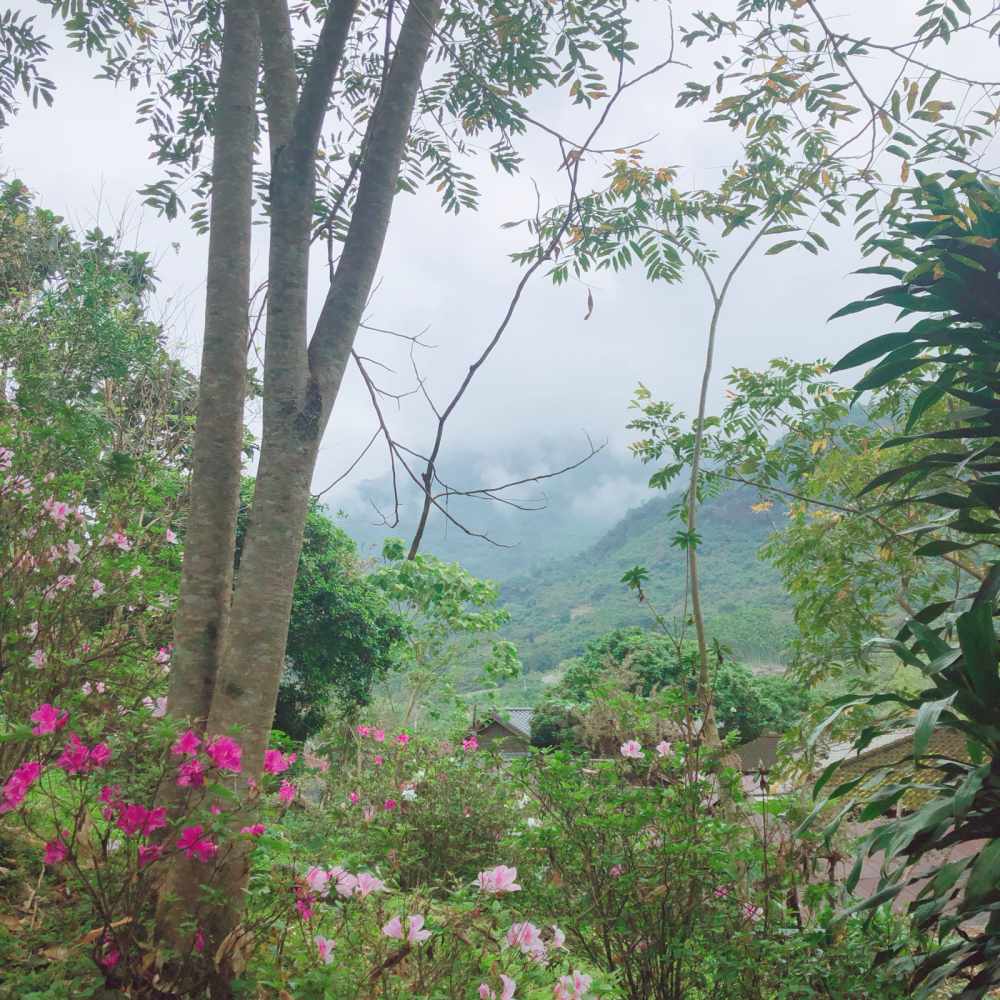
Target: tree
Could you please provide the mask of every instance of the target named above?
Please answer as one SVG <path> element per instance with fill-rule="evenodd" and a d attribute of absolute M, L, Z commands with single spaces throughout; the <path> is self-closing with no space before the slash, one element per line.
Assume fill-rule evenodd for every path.
<path fill-rule="evenodd" d="M 365 572 L 365 566 L 352 539 L 324 513 L 317 500 L 311 500 L 296 579 L 283 674 L 272 726 L 300 743 L 316 733 L 327 723 L 332 698 L 336 698 L 339 707 L 349 721 L 369 702 L 373 684 L 383 681 L 399 666 L 397 647 L 406 635 L 404 618 L 389 609 L 387 600 Z M 242 499 L 236 546 L 236 571 L 237 577 L 253 491 L 253 479 L 245 479 L 241 492 Z"/>

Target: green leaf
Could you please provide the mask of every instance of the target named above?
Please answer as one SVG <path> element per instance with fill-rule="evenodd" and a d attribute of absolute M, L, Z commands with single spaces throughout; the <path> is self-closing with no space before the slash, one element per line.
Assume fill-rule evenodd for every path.
<path fill-rule="evenodd" d="M 911 342 L 915 339 L 911 331 L 907 331 L 881 335 L 866 342 L 848 353 L 830 371 L 836 372 L 859 366 L 877 358 Z M 836 318 L 839 314 L 834 314 L 831 319 Z"/>
<path fill-rule="evenodd" d="M 929 745 L 932 735 L 942 711 L 953 704 L 957 691 L 947 698 L 925 703 L 921 706 L 917 716 L 913 741 L 913 754 L 915 760 L 925 753 Z"/>
<path fill-rule="evenodd" d="M 975 610 L 971 610 L 959 616 L 956 622 L 956 628 L 965 664 L 977 693 L 988 709 L 995 712 L 1000 705 L 1000 677 L 998 673 L 998 646 L 993 624 L 992 608 L 985 603 Z"/>
<path fill-rule="evenodd" d="M 782 252 L 793 246 L 797 245 L 798 240 L 788 240 L 776 244 L 768 249 L 765 253 L 765 255 L 774 255 Z"/>
<path fill-rule="evenodd" d="M 1000 878 L 1000 839 L 992 839 L 982 850 L 972 866 L 965 888 L 962 909 L 968 913 L 976 910 L 991 897 Z"/>
<path fill-rule="evenodd" d="M 958 551 L 973 548 L 981 542 L 961 543 L 954 541 L 941 539 L 933 541 L 914 550 L 914 555 L 926 557 L 936 557 L 944 555 L 954 551 Z"/>

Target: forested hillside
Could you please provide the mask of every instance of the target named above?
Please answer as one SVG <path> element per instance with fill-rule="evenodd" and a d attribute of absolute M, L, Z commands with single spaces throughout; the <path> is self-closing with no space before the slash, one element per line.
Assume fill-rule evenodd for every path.
<path fill-rule="evenodd" d="M 500 599 L 513 616 L 507 633 L 515 642 L 526 671 L 550 671 L 563 659 L 581 654 L 587 642 L 620 625 L 651 625 L 651 614 L 620 581 L 626 569 L 643 564 L 651 574 L 648 593 L 657 611 L 671 616 L 682 612 L 685 589 L 685 560 L 680 549 L 670 543 L 679 526 L 666 517 L 677 497 L 658 497 L 634 509 L 592 547 L 573 557 L 545 562 L 503 584 Z M 757 493 L 746 490 L 731 490 L 701 507 L 698 530 L 704 539 L 699 550 L 699 573 L 709 634 L 732 648 L 735 657 L 753 664 L 779 663 L 781 649 L 793 633 L 789 601 L 781 587 L 778 573 L 758 559 L 757 550 L 772 528 L 767 513 L 751 511 Z"/>

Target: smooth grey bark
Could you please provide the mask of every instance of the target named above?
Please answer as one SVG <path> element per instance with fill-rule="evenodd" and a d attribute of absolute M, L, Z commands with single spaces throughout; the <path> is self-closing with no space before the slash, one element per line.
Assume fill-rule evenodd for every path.
<path fill-rule="evenodd" d="M 315 158 L 320 130 L 354 10 L 353 1 L 332 4 L 287 134 L 272 142 L 271 222 L 262 445 L 250 521 L 209 716 L 208 734 L 226 733 L 239 726 L 243 769 L 238 781 L 245 790 L 247 778 L 260 779 L 282 672 L 292 598 L 316 457 L 380 261 L 410 124 L 441 0 L 412 0 L 402 24 L 389 73 L 368 129 L 357 197 L 340 262 L 310 345 L 307 335 L 306 284 L 315 194 Z M 216 884 L 224 887 L 231 906 L 208 915 L 202 924 L 207 955 L 237 926 L 243 906 L 246 873 L 244 844 L 234 841 L 224 862 L 216 866 Z M 269 113 L 291 106 L 284 44 L 271 46 L 276 34 L 265 42 L 265 90 Z M 238 828 L 242 817 L 229 819 Z"/>
<path fill-rule="evenodd" d="M 261 37 L 254 0 L 227 0 L 224 11 L 223 49 L 216 106 L 204 340 L 194 442 L 194 459 L 168 696 L 169 711 L 174 717 L 194 719 L 196 728 L 202 729 L 209 711 L 223 637 L 227 626 L 233 585 L 233 560 L 239 499 L 246 376 L 246 358 L 250 260 L 253 150 L 256 125 L 255 107 Z"/>
<path fill-rule="evenodd" d="M 203 732 L 208 718 L 222 643 L 228 624 L 232 596 L 233 568 L 239 498 L 245 394 L 254 143 L 256 132 L 256 102 L 260 53 L 260 30 L 255 0 L 227 0 L 224 10 L 223 44 L 215 118 L 205 332 L 195 436 L 193 473 L 168 696 L 171 715 L 192 720 L 193 727 Z M 170 982 L 181 972 L 181 963 L 166 958 L 190 950 L 192 935 L 181 927 L 196 912 L 204 874 L 197 870 L 198 862 L 177 859 L 167 870 L 159 896 L 154 934 L 161 954 L 156 974 Z"/>

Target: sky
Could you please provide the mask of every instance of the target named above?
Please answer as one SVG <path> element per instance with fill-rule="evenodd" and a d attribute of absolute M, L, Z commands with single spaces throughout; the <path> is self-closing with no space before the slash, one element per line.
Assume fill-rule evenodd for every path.
<path fill-rule="evenodd" d="M 583 549 L 651 494 L 645 483 L 650 472 L 629 455 L 629 402 L 639 382 L 690 414 L 697 404 L 711 304 L 704 285 L 693 273 L 680 285 L 647 282 L 641 272 L 603 271 L 556 288 L 542 271 L 528 284 L 505 335 L 448 424 L 442 452 L 444 467 L 453 484 L 475 489 L 572 465 L 589 452 L 588 440 L 605 447 L 579 470 L 511 494 L 519 500 L 548 502 L 547 510 L 532 513 L 480 502 L 461 508 L 468 525 L 511 547 L 501 549 L 436 522 L 427 546 L 498 578 L 522 571 L 536 559 Z M 555 141 L 537 131 L 519 145 L 525 162 L 517 176 L 495 175 L 483 154 L 470 160 L 482 193 L 480 211 L 445 216 L 433 190 L 398 197 L 365 325 L 423 339 L 414 352 L 420 378 L 435 405 L 447 401 L 503 317 L 521 273 L 508 255 L 531 242 L 522 227 L 502 228 L 565 199 L 565 173 Z M 58 84 L 53 108 L 25 106 L 0 137 L 0 167 L 36 191 L 39 203 L 81 226 L 122 231 L 125 242 L 154 253 L 161 279 L 153 310 L 168 327 L 172 346 L 191 366 L 198 366 L 207 244 L 182 217 L 170 223 L 142 204 L 136 190 L 160 176 L 134 105 L 141 94 L 94 79 L 96 64 L 65 48 L 52 24 L 53 53 L 46 71 Z M 722 410 L 725 374 L 735 365 L 764 368 L 772 357 L 835 359 L 891 321 L 875 312 L 827 324 L 832 312 L 875 287 L 872 278 L 850 275 L 861 263 L 849 227 L 824 231 L 832 250 L 817 257 L 797 249 L 773 258 L 756 254 L 735 278 L 719 327 L 708 412 Z M 739 137 L 718 124 L 706 124 L 707 107 L 675 110 L 676 92 L 689 80 L 711 77 L 710 49 L 696 48 L 675 53 L 692 64 L 672 66 L 630 89 L 612 110 L 599 147 L 643 147 L 647 163 L 677 166 L 681 187 L 712 186 L 738 154 Z M 347 515 L 344 523 L 357 539 L 372 545 L 387 534 L 409 536 L 417 515 L 414 491 L 404 491 L 399 527 L 388 529 L 375 508 L 392 513 L 386 450 L 377 443 L 323 499 Z M 325 490 L 353 464 L 378 427 L 364 384 L 353 366 L 347 374 L 319 455 L 313 491 Z M 823 5 L 844 29 L 900 41 L 909 35 L 903 17 L 917 8 L 907 0 L 883 0 L 878 6 L 845 0 Z M 418 385 L 405 340 L 364 328 L 356 345 L 385 389 L 404 394 Z M 661 60 L 669 44 L 669 9 L 663 2 L 637 7 L 637 74 Z M 425 452 L 433 429 L 429 405 L 417 392 L 386 408 L 396 436 L 416 452 Z M 588 132 L 596 113 L 569 104 L 564 91 L 540 94 L 531 107 L 535 116 L 572 137 Z M 325 251 L 314 253 L 309 304 L 315 318 L 325 296 Z M 710 237 L 721 252 L 719 271 L 742 250 L 746 236 Z M 262 279 L 267 227 L 255 228 L 255 275 Z M 893 69 L 884 55 L 869 61 L 873 80 L 886 83 Z M 603 163 L 587 165 L 583 186 L 600 186 Z M 675 24 L 689 24 L 694 3 L 674 4 Z"/>

